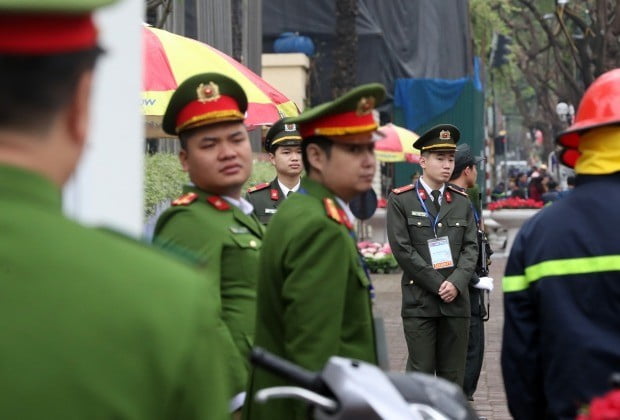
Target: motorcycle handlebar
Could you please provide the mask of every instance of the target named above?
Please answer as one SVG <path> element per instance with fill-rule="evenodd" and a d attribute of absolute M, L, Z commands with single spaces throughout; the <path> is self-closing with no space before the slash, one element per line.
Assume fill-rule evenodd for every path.
<path fill-rule="evenodd" d="M 290 381 L 294 384 L 309 390 L 325 396 L 331 394 L 318 373 L 311 372 L 300 367 L 286 360 L 274 355 L 259 347 L 254 347 L 250 354 L 250 362 L 255 365 L 263 368 L 281 377 Z"/>

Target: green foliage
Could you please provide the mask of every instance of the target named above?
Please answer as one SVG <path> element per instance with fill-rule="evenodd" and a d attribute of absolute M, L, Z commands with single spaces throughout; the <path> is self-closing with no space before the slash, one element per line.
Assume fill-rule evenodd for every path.
<path fill-rule="evenodd" d="M 377 258 L 369 257 L 365 257 L 364 259 L 371 273 L 389 273 L 399 271 L 400 269 L 396 260 L 393 254 L 387 254 L 383 257 Z"/>
<path fill-rule="evenodd" d="M 179 196 L 182 191 L 182 186 L 188 182 L 188 178 L 186 173 L 182 171 L 177 155 L 165 153 L 157 153 L 145 156 L 145 191 L 144 196 L 145 216 L 150 218 L 155 212 L 156 208 L 159 203 L 172 200 Z"/>
<path fill-rule="evenodd" d="M 253 169 L 249 179 L 246 182 L 244 186 L 244 190 L 250 187 L 261 183 L 270 182 L 276 177 L 276 172 L 274 166 L 270 162 L 266 161 L 262 161 L 254 160 L 253 165 Z"/>

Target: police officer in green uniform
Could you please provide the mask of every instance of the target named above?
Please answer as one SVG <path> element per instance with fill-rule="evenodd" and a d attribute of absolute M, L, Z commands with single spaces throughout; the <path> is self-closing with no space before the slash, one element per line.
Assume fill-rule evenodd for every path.
<path fill-rule="evenodd" d="M 226 349 L 226 337 L 210 287 L 197 271 L 160 252 L 111 232 L 84 227 L 62 216 L 61 188 L 75 170 L 86 142 L 94 66 L 100 51 L 97 45 L 97 30 L 90 12 L 113 1 L 109 0 L 0 0 L 0 419 L 224 419 L 228 417 L 227 395 L 230 391 L 224 363 L 232 344 Z"/>
<path fill-rule="evenodd" d="M 403 271 L 401 286 L 403 325 L 409 353 L 406 369 L 438 375 L 462 386 L 465 366 L 468 338 L 470 307 L 468 286 L 477 261 L 478 251 L 476 234 L 477 230 L 469 200 L 446 184 L 454 170 L 454 154 L 460 133 L 456 126 L 443 124 L 430 129 L 412 145 L 421 151 L 420 163 L 423 173 L 416 184 L 394 189 L 388 200 L 387 217 L 388 238 L 393 252 Z"/>
<path fill-rule="evenodd" d="M 483 268 L 481 258 L 484 254 L 488 260 L 492 252 L 485 238 L 484 228 L 479 207 L 472 204 L 478 201 L 476 197 L 468 196 L 468 189 L 476 191 L 477 165 L 482 161 L 482 157 L 477 157 L 472 154 L 469 145 L 461 144 L 457 146 L 455 157 L 455 168 L 450 180 L 450 184 L 456 192 L 470 199 L 478 231 L 478 241 L 479 257 L 469 285 L 469 289 L 471 312 L 466 364 L 463 389 L 468 399 L 473 401 L 473 396 L 476 390 L 483 362 L 484 352 L 484 320 L 487 314 L 484 302 L 484 291 L 493 291 L 493 280 Z M 479 252 L 484 245 L 485 253 Z"/>
<path fill-rule="evenodd" d="M 384 99 L 385 91 L 381 84 L 362 85 L 333 101 L 314 108 L 284 122 L 297 124 L 302 137 L 302 154 L 307 176 L 302 179 L 301 188 L 283 203 L 269 225 L 261 254 L 257 309 L 256 345 L 310 370 L 319 371 L 332 354 L 377 363 L 376 343 L 371 304 L 371 284 L 358 253 L 348 201 L 370 188 L 375 170 L 374 143 L 377 126 L 372 115 L 372 109 Z M 251 401 L 243 412 L 246 419 L 306 419 L 306 411 L 301 403 L 289 400 L 274 400 L 263 405 Z M 287 381 L 255 367 L 251 374 L 248 397 L 267 387 L 285 385 Z"/>
<path fill-rule="evenodd" d="M 165 112 L 162 125 L 165 132 L 179 137 L 181 145 L 179 156 L 183 170 L 188 172 L 192 185 L 184 186 L 184 194 L 173 202 L 171 207 L 161 215 L 155 227 L 154 242 L 165 248 L 192 250 L 207 266 L 208 278 L 217 290 L 215 297 L 221 305 L 222 317 L 237 348 L 236 352 L 229 355 L 229 363 L 234 370 L 235 398 L 231 403 L 233 409 L 238 409 L 242 403 L 249 365 L 248 352 L 253 343 L 258 259 L 264 228 L 253 213 L 252 205 L 241 196 L 242 187 L 252 172 L 252 155 L 249 137 L 243 122 L 244 114 L 247 108 L 247 99 L 243 90 L 234 80 L 217 73 L 204 73 L 187 78 L 175 91 Z"/>
<path fill-rule="evenodd" d="M 263 224 L 267 224 L 276 212 L 279 206 L 287 196 L 298 190 L 300 183 L 300 176 L 303 169 L 301 157 L 301 137 L 295 124 L 285 124 L 283 120 L 279 120 L 268 131 L 265 140 L 265 148 L 269 153 L 269 159 L 276 169 L 277 177 L 269 183 L 261 183 L 248 189 L 246 198 L 254 207 L 254 212 Z"/>

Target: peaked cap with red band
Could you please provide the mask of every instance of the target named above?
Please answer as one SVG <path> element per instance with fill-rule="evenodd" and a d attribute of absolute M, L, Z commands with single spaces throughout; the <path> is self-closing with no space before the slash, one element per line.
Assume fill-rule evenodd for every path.
<path fill-rule="evenodd" d="M 378 127 L 372 112 L 375 107 L 381 104 L 385 97 L 386 92 L 383 85 L 376 83 L 372 83 L 359 86 L 333 101 L 325 103 L 304 112 L 298 116 L 286 118 L 284 122 L 288 124 L 296 124 L 302 137 L 325 136 L 332 138 L 347 135 L 374 132 Z"/>
<path fill-rule="evenodd" d="M 172 96 L 165 112 L 162 123 L 163 131 L 174 136 L 183 131 L 203 126 L 230 121 L 243 121 L 248 104 L 246 94 L 238 83 L 232 79 L 219 73 L 205 73 L 192 76 L 181 83 Z"/>
<path fill-rule="evenodd" d="M 38 55 L 54 54 L 79 51 L 94 48 L 97 44 L 97 29 L 93 21 L 91 12 L 95 9 L 115 2 L 117 0 L 0 0 L 0 53 L 7 54 Z"/>

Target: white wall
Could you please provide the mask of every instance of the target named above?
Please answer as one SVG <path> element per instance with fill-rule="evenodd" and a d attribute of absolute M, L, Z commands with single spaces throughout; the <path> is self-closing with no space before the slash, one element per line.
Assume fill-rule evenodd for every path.
<path fill-rule="evenodd" d="M 141 26 L 143 19 L 143 2 L 139 0 L 123 0 L 115 5 L 98 11 L 96 17 L 100 35 L 100 43 L 107 53 L 100 59 L 96 73 L 91 112 L 90 135 L 87 148 L 77 172 L 64 191 L 64 206 L 66 214 L 86 224 L 106 226 L 134 236 L 140 236 L 143 222 L 143 195 L 144 125 L 140 110 L 141 74 Z"/>

